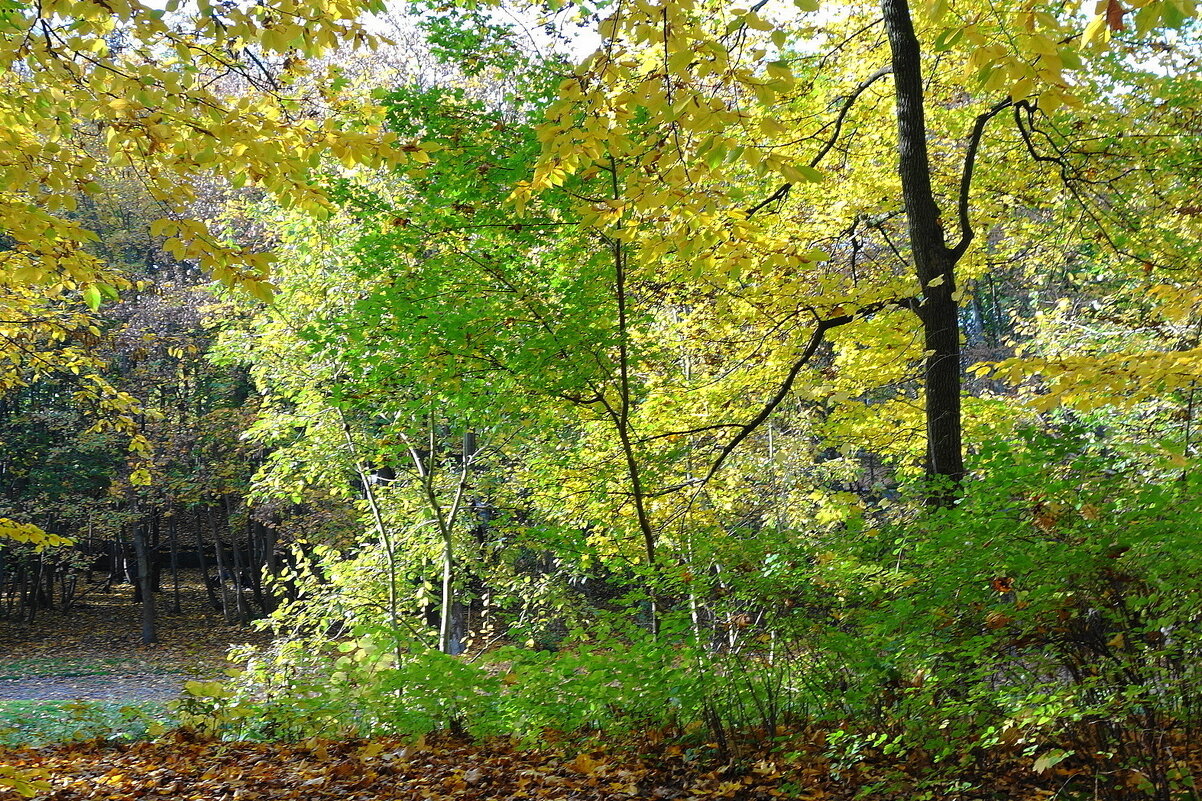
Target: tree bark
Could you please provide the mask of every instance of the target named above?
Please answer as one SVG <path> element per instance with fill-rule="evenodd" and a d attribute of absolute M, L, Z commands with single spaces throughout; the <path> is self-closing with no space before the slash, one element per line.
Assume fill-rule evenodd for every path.
<path fill-rule="evenodd" d="M 150 512 L 150 518 L 145 530 L 147 547 L 149 556 L 150 578 L 150 585 L 154 593 L 161 592 L 161 567 L 158 556 L 161 544 L 161 521 L 159 509 L 155 508 Z"/>
<path fill-rule="evenodd" d="M 252 599 L 262 614 L 270 614 L 269 604 L 263 585 L 263 576 L 266 565 L 264 527 L 262 523 L 254 520 L 249 506 L 247 512 L 247 565 L 246 574 L 250 587 Z"/>
<path fill-rule="evenodd" d="M 157 642 L 155 602 L 152 582 L 150 549 L 147 543 L 150 525 L 144 518 L 134 524 L 133 541 L 138 567 L 138 579 L 141 598 L 142 644 L 150 644 Z"/>
<path fill-rule="evenodd" d="M 920 49 L 906 0 L 882 0 L 882 10 L 892 56 L 898 128 L 898 167 L 915 271 L 921 286 L 922 297 L 916 309 L 923 331 L 925 351 L 925 411 L 927 435 L 926 474 L 933 484 L 927 501 L 936 506 L 954 505 L 964 476 L 961 424 L 961 378 L 958 312 L 955 277 L 956 253 L 947 246 L 939 207 L 932 190 L 925 115 Z"/>
<path fill-rule="evenodd" d="M 226 514 L 227 526 L 231 542 L 232 574 L 234 585 L 235 606 L 239 622 L 245 625 L 249 623 L 251 619 L 250 611 L 243 591 L 246 577 L 244 563 L 234 527 L 233 509 L 230 502 L 229 495 L 223 495 L 223 503 Z"/>
<path fill-rule="evenodd" d="M 225 562 L 223 545 L 220 531 L 217 525 L 212 505 L 207 505 L 207 512 L 209 524 L 214 537 L 216 562 L 223 619 L 227 624 L 234 622 L 227 584 L 230 572 Z"/>
<path fill-rule="evenodd" d="M 201 515 L 198 507 L 195 513 L 195 535 L 198 559 L 202 579 L 211 608 L 218 611 L 222 608 L 221 603 L 216 594 L 213 584 L 210 579 L 208 562 L 205 553 L 205 544 L 203 540 Z"/>
<path fill-rule="evenodd" d="M 263 573 L 277 579 L 279 572 L 275 557 L 276 533 L 273 527 L 264 523 L 258 523 L 261 540 Z M 270 614 L 279 606 L 279 600 L 276 595 L 276 586 L 274 582 L 265 587 L 263 585 L 263 579 L 261 575 L 256 586 L 260 588 L 262 596 L 262 607 L 265 614 Z"/>
<path fill-rule="evenodd" d="M 170 568 L 173 585 L 173 595 L 172 612 L 177 615 L 182 613 L 180 594 L 178 531 L 177 519 L 174 512 L 168 521 L 170 552 Z"/>

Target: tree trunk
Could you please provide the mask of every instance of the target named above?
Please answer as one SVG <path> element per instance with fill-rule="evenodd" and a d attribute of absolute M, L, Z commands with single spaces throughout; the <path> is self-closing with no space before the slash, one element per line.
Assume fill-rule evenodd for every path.
<path fill-rule="evenodd" d="M 44 553 L 40 555 L 41 569 L 39 574 L 41 578 L 41 582 L 38 593 L 40 607 L 47 609 L 54 609 L 54 581 L 56 569 L 48 564 Z"/>
<path fill-rule="evenodd" d="M 178 524 L 176 516 L 172 514 L 168 521 L 168 531 L 170 550 L 170 567 L 173 585 L 173 597 L 172 612 L 177 615 L 182 613 L 180 594 L 180 585 L 178 559 L 179 552 L 178 539 Z"/>
<path fill-rule="evenodd" d="M 202 579 L 210 605 L 215 610 L 221 610 L 221 604 L 215 592 L 210 578 L 207 558 L 204 552 L 205 548 L 201 531 L 202 523 L 199 510 L 195 514 L 195 536 L 197 547 L 197 553 Z"/>
<path fill-rule="evenodd" d="M 150 521 L 147 525 L 146 531 L 148 552 L 150 556 L 149 561 L 151 585 L 152 591 L 156 593 L 161 592 L 161 567 L 158 557 L 161 542 L 160 515 L 159 509 L 155 508 L 151 513 Z"/>
<path fill-rule="evenodd" d="M 439 650 L 446 654 L 456 655 L 461 652 L 461 644 L 455 639 L 452 623 L 454 599 L 453 581 L 454 577 L 454 560 L 453 541 L 450 530 L 443 530 L 443 550 L 439 636 Z"/>
<path fill-rule="evenodd" d="M 276 578 L 278 571 L 275 558 L 275 529 L 264 523 L 256 522 L 259 537 L 261 558 L 261 564 L 260 573 L 255 585 L 259 594 L 258 601 L 265 614 L 271 614 L 278 606 L 278 600 L 273 591 L 274 583 L 264 587 L 264 574 Z"/>
<path fill-rule="evenodd" d="M 926 474 L 933 483 L 928 498 L 931 505 L 950 506 L 955 503 L 964 474 L 961 432 L 961 383 L 958 308 L 955 292 L 956 254 L 946 244 L 940 211 L 932 190 L 926 128 L 920 50 L 906 0 L 883 0 L 882 9 L 892 55 L 898 127 L 898 163 L 914 268 L 921 286 L 922 299 L 915 310 L 922 326 L 927 357 L 925 367 L 925 407 L 927 442 Z"/>
<path fill-rule="evenodd" d="M 242 552 L 236 539 L 233 535 L 232 524 L 231 528 L 231 552 L 233 567 L 235 602 L 239 621 L 244 624 L 248 624 L 252 616 L 244 592 L 244 586 L 247 580 L 246 568 L 242 556 Z"/>
<path fill-rule="evenodd" d="M 118 526 L 113 536 L 110 567 L 109 586 L 121 583 L 125 576 L 125 547 L 123 538 L 122 527 Z"/>
<path fill-rule="evenodd" d="M 135 524 L 133 531 L 133 541 L 138 567 L 138 585 L 141 597 L 142 643 L 146 645 L 157 642 L 154 595 L 150 561 L 150 550 L 147 543 L 149 525 L 144 519 Z"/>
<path fill-rule="evenodd" d="M 227 579 L 231 574 L 226 566 L 224 558 L 224 551 L 212 506 L 210 504 L 207 509 L 209 523 L 214 537 L 215 554 L 222 612 L 225 623 L 232 623 L 233 619 L 227 585 Z"/>
<path fill-rule="evenodd" d="M 233 578 L 235 605 L 239 621 L 244 624 L 249 624 L 251 616 L 243 590 L 246 577 L 244 563 L 235 532 L 233 522 L 233 510 L 230 502 L 229 495 L 223 495 L 223 505 L 226 513 L 227 527 L 231 541 L 231 574 Z"/>

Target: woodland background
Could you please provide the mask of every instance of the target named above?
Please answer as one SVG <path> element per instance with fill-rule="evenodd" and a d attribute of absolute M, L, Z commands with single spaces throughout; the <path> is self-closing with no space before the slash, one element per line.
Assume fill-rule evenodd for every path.
<path fill-rule="evenodd" d="M 629 0 L 525 7 L 464 3 L 171 2 L 51 0 L 0 4 L 0 225 L 0 608 L 23 626 L 128 582 L 148 645 L 191 580 L 223 620 L 269 631 L 229 682 L 192 681 L 175 711 L 177 749 L 196 738 L 424 744 L 433 733 L 578 751 L 576 774 L 607 777 L 582 743 L 629 739 L 726 765 L 697 795 L 987 797 L 999 787 L 1077 797 L 1192 798 L 1198 763 L 1200 616 L 1196 391 L 1202 368 L 1198 272 L 1202 135 L 1199 33 L 1193 0 L 1107 0 L 1095 6 L 950 0 L 755 4 Z M 654 771 L 631 768 L 612 793 L 649 794 Z M 30 795 L 49 787 L 15 766 L 0 781 Z M 396 752 L 368 743 L 355 759 Z"/>

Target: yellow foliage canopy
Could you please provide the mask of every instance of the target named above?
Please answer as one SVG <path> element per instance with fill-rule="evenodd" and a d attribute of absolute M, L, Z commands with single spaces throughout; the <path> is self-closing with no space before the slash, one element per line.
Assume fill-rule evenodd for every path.
<path fill-rule="evenodd" d="M 116 172 L 134 176 L 162 215 L 150 231 L 176 259 L 193 260 L 214 277 L 269 302 L 268 254 L 227 241 L 196 217 L 201 181 L 259 186 L 287 206 L 321 214 L 330 204 L 311 176 L 326 152 L 345 163 L 387 164 L 400 156 L 376 116 L 360 115 L 350 122 L 320 112 L 332 98 L 305 61 L 337 45 L 370 46 L 375 42 L 358 18 L 384 8 L 381 0 L 333 0 L 319 4 L 289 0 L 249 4 L 167 1 L 165 8 L 135 0 L 44 0 L 37 4 L 5 4 L 0 13 L 0 287 L 0 393 L 52 373 L 77 376 L 78 398 L 100 417 L 97 427 L 133 432 L 136 402 L 101 379 L 94 344 L 100 333 L 83 305 L 93 310 L 128 284 L 119 269 L 96 256 L 97 235 L 79 222 L 74 211 L 82 199 L 105 192 L 102 182 Z M 0 541 L 13 540 L 43 547 L 67 542 L 32 526 L 0 519 Z"/>
<path fill-rule="evenodd" d="M 133 168 L 165 214 L 155 233 L 168 236 L 167 250 L 178 258 L 195 259 L 218 279 L 264 296 L 265 255 L 222 241 L 192 215 L 197 179 L 214 174 L 234 186 L 259 185 L 274 194 L 283 204 L 322 212 L 329 202 L 310 180 L 311 171 L 325 151 L 360 162 L 381 162 L 391 157 L 390 138 L 374 119 L 355 123 L 357 130 L 340 130 L 341 122 L 318 115 L 302 89 L 301 79 L 310 73 L 304 59 L 344 42 L 368 46 L 374 41 L 356 18 L 383 7 L 379 0 L 351 0 L 314 4 L 282 0 L 243 6 L 202 1 L 185 14 L 171 1 L 165 9 L 134 1 L 48 0 L 37 5 L 0 11 L 0 127 L 0 228 L 12 241 L 0 258 L 0 285 L 41 284 L 56 295 L 77 289 L 92 307 L 99 298 L 96 286 L 116 281 L 86 248 L 95 235 L 70 218 L 79 197 L 103 191 L 97 179 L 105 168 Z"/>

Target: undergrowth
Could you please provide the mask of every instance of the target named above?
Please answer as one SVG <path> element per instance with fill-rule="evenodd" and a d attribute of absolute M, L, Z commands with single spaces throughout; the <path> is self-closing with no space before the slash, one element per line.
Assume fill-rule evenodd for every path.
<path fill-rule="evenodd" d="M 164 702 L 133 702 L 29 700 L 0 700 L 0 747 L 35 746 L 98 739 L 117 741 L 141 740 L 156 736 L 177 724 L 177 719 Z"/>

